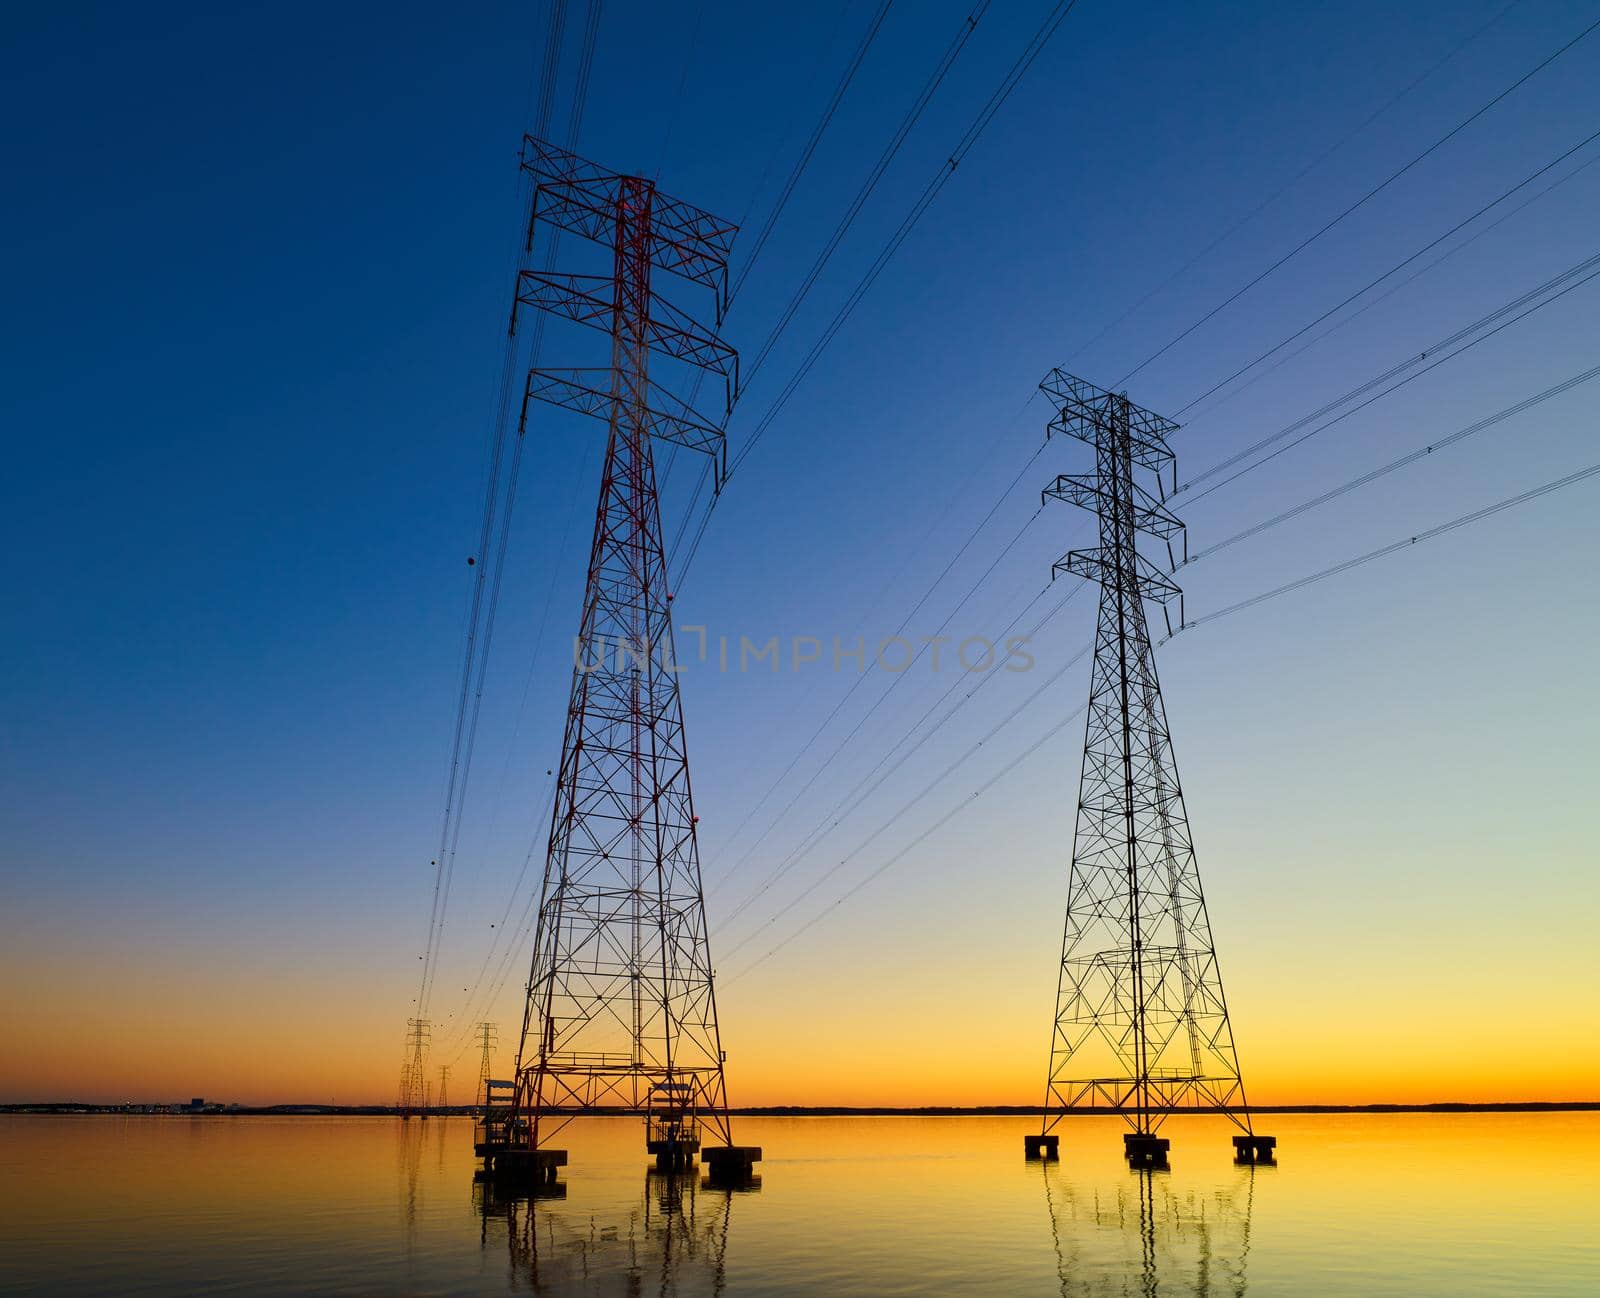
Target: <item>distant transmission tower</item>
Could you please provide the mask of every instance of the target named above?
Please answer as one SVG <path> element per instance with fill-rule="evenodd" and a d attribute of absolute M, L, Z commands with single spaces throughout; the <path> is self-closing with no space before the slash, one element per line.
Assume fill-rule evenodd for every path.
<path fill-rule="evenodd" d="M 1068 1110 L 1108 1108 L 1126 1118 L 1125 1153 L 1135 1165 L 1164 1165 L 1170 1142 L 1156 1134 L 1167 1116 L 1179 1110 L 1224 1112 L 1240 1130 L 1233 1143 L 1241 1160 L 1271 1159 L 1276 1139 L 1253 1133 L 1160 690 L 1145 608 L 1147 600 L 1166 607 L 1182 593 L 1163 570 L 1137 551 L 1140 532 L 1163 542 L 1170 571 L 1184 526 L 1166 507 L 1162 471 L 1175 461 L 1165 439 L 1178 425 L 1056 369 L 1040 386 L 1058 410 L 1048 429 L 1077 438 L 1095 449 L 1095 472 L 1061 476 L 1043 494 L 1092 510 L 1098 517 L 1099 545 L 1071 552 L 1054 567 L 1099 583 L 1100 599 L 1043 1130 L 1024 1139 L 1028 1156 L 1056 1157 L 1059 1137 L 1051 1133 Z M 1136 481 L 1136 469 L 1150 474 L 1158 496 Z"/>
<path fill-rule="evenodd" d="M 704 325 L 662 299 L 651 287 L 652 271 L 664 271 L 712 290 L 720 322 L 733 225 L 659 192 L 649 179 L 613 173 L 529 136 L 522 164 L 536 182 L 528 247 L 539 224 L 580 235 L 610 249 L 609 276 L 521 271 L 512 322 L 528 307 L 591 325 L 610 334 L 610 365 L 597 369 L 535 369 L 528 375 L 522 418 L 535 398 L 597 417 L 607 423 L 607 442 L 513 1094 L 507 1104 L 491 1094 L 479 1150 L 492 1168 L 552 1179 L 566 1152 L 548 1149 L 550 1138 L 581 1112 L 622 1111 L 645 1115 L 647 1149 L 666 1167 L 684 1166 L 700 1150 L 702 1122 L 719 1143 L 702 1151 L 714 1173 L 747 1175 L 760 1149 L 732 1145 L 704 909 L 652 445 L 657 438 L 712 456 L 719 487 L 725 455 L 722 426 L 737 386 L 737 354 Z M 721 416 L 705 418 L 648 376 L 651 353 L 686 361 L 723 378 L 727 397 Z"/>
<path fill-rule="evenodd" d="M 475 1025 L 481 1040 L 481 1055 L 474 1104 L 481 1106 L 486 1100 L 488 1082 L 492 1075 L 493 1048 L 497 1043 L 497 1024 L 489 1021 L 482 1021 Z"/>
<path fill-rule="evenodd" d="M 403 1118 L 408 1119 L 415 1113 L 424 1111 L 426 1106 L 425 1083 L 425 1057 L 431 1037 L 431 1021 L 421 1018 L 408 1019 L 406 1055 L 402 1062 L 398 1102 L 397 1106 Z"/>
<path fill-rule="evenodd" d="M 439 1083 L 436 1101 L 436 1107 L 443 1113 L 449 1107 L 448 1092 L 448 1083 L 451 1070 L 451 1065 L 441 1065 Z"/>

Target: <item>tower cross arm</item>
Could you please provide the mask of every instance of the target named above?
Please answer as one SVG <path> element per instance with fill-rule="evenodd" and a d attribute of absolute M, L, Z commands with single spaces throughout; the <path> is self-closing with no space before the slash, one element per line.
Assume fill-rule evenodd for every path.
<path fill-rule="evenodd" d="M 1068 573 L 1083 577 L 1114 589 L 1118 583 L 1121 570 L 1114 555 L 1108 555 L 1102 546 L 1090 549 L 1072 550 L 1053 565 L 1052 576 Z M 1131 577 L 1140 595 L 1163 604 L 1181 595 L 1181 588 L 1142 555 L 1136 555 L 1134 568 Z"/>
<path fill-rule="evenodd" d="M 657 383 L 649 379 L 646 400 L 640 412 L 649 436 L 713 456 L 720 479 L 725 437 L 722 429 L 703 417 L 686 402 Z M 611 386 L 611 368 L 535 369 L 529 371 L 524 401 L 524 423 L 528 400 L 539 400 L 608 421 L 613 415 L 615 396 Z"/>
<path fill-rule="evenodd" d="M 613 298 L 593 290 L 609 288 L 614 283 L 611 277 L 523 269 L 519 275 L 515 304 L 546 311 L 611 333 L 615 306 Z M 738 369 L 737 351 L 698 322 L 655 293 L 651 293 L 649 316 L 643 321 L 646 344 L 655 350 L 723 375 L 736 390 Z"/>
<path fill-rule="evenodd" d="M 537 182 L 529 225 L 530 247 L 534 223 L 541 219 L 593 241 L 607 243 L 623 180 L 633 178 L 603 168 L 542 139 L 527 134 L 523 143 L 522 168 Z M 650 231 L 646 242 L 648 258 L 658 268 L 714 288 L 720 305 L 726 296 L 726 267 L 738 226 L 688 202 L 657 192 L 652 185 Z"/>
<path fill-rule="evenodd" d="M 1038 386 L 1056 407 L 1057 413 L 1047 426 L 1048 435 L 1064 434 L 1098 447 L 1124 420 L 1133 462 L 1141 467 L 1159 470 L 1174 457 L 1165 439 L 1179 429 L 1176 423 L 1130 402 L 1124 395 L 1111 393 L 1058 368 L 1052 370 Z"/>
<path fill-rule="evenodd" d="M 1059 500 L 1099 513 L 1110 511 L 1114 504 L 1113 496 L 1095 474 L 1061 474 L 1043 493 L 1043 498 Z M 1139 530 L 1168 541 L 1183 531 L 1185 525 L 1155 496 L 1137 483 L 1132 483 L 1133 496 L 1132 511 L 1134 524 Z"/>

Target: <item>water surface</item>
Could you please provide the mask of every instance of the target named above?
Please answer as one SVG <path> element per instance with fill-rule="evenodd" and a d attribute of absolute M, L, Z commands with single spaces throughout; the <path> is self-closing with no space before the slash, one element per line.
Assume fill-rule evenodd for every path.
<path fill-rule="evenodd" d="M 572 1157 L 558 1198 L 527 1200 L 475 1183 L 467 1119 L 0 1116 L 0 1294 L 287 1294 L 1018 1295 L 1600 1295 L 1596 1216 L 1600 1114 L 1273 1115 L 1258 1125 L 1281 1139 L 1278 1167 L 1235 1167 L 1225 1125 L 1208 1119 L 1173 1120 L 1171 1172 L 1136 1174 L 1119 1161 L 1119 1128 L 1108 1119 L 1078 1119 L 1064 1125 L 1060 1164 L 1024 1163 L 1020 1140 L 1037 1118 L 736 1118 L 736 1139 L 765 1146 L 760 1185 L 736 1194 L 648 1171 L 638 1123 L 619 1119 L 585 1119 L 565 1132 Z"/>

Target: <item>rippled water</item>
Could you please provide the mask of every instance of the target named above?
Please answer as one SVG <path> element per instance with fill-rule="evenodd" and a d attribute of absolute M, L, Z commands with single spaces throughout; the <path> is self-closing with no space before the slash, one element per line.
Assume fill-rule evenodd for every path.
<path fill-rule="evenodd" d="M 1260 1126 L 1281 1139 L 1278 1167 L 1235 1167 L 1224 1126 L 1206 1119 L 1171 1122 L 1172 1171 L 1136 1174 L 1120 1162 L 1118 1126 L 1099 1118 L 1068 1123 L 1060 1164 L 1024 1163 L 1020 1138 L 1036 1118 L 736 1118 L 736 1138 L 766 1148 L 760 1185 L 734 1194 L 648 1171 L 638 1124 L 622 1119 L 588 1119 L 570 1128 L 563 1197 L 533 1201 L 499 1195 L 474 1182 L 470 1123 L 464 1119 L 0 1117 L 0 1294 L 353 1294 L 1102 1295 L 1600 1295 L 1600 1230 L 1596 1226 L 1600 1114 L 1272 1116 Z"/>

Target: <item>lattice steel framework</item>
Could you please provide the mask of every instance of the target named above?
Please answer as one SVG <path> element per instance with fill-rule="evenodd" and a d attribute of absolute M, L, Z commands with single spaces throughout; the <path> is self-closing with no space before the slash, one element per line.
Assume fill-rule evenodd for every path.
<path fill-rule="evenodd" d="M 487 1084 L 492 1075 L 493 1055 L 494 1048 L 498 1043 L 498 1025 L 490 1021 L 481 1021 L 474 1026 L 479 1036 L 481 1049 L 474 1103 L 475 1107 L 480 1109 L 486 1104 Z"/>
<path fill-rule="evenodd" d="M 1095 472 L 1060 476 L 1043 494 L 1093 511 L 1098 516 L 1098 547 L 1071 551 L 1053 569 L 1098 582 L 1100 598 L 1043 1129 L 1047 1134 L 1071 1108 L 1109 1108 L 1123 1115 L 1138 1136 L 1152 1136 L 1169 1114 L 1181 1109 L 1222 1111 L 1249 1134 L 1250 1118 L 1161 694 L 1146 610 L 1147 601 L 1167 610 L 1182 594 L 1167 574 L 1137 550 L 1140 533 L 1162 542 L 1172 569 L 1186 545 L 1182 523 L 1166 508 L 1162 472 L 1175 463 L 1166 439 L 1178 425 L 1057 369 L 1040 386 L 1057 410 L 1048 431 L 1073 436 L 1095 449 Z M 1155 493 L 1136 480 L 1136 470 L 1150 476 Z"/>
<path fill-rule="evenodd" d="M 509 1141 L 538 1148 L 580 1111 L 653 1111 L 651 1135 L 666 1114 L 671 1142 L 693 1149 L 703 1120 L 726 1145 L 731 1141 L 699 862 L 652 447 L 655 437 L 713 456 L 719 485 L 725 458 L 722 428 L 737 385 L 737 354 L 708 328 L 652 290 L 652 270 L 666 271 L 712 290 L 718 322 L 726 300 L 726 260 L 736 227 L 658 191 L 648 179 L 612 173 L 529 136 L 522 163 L 535 182 L 528 247 L 543 224 L 611 247 L 614 267 L 609 277 L 522 270 L 511 322 L 529 307 L 610 332 L 611 364 L 597 369 L 533 369 L 524 392 L 523 425 L 532 401 L 550 402 L 606 421 L 608 436 L 516 1072 Z M 683 360 L 725 379 L 722 415 L 705 417 L 649 379 L 651 353 Z"/>
<path fill-rule="evenodd" d="M 412 1017 L 408 1022 L 406 1053 L 402 1061 L 397 1107 L 402 1117 L 408 1119 L 415 1113 L 426 1108 L 425 1060 L 431 1040 L 431 1021 Z"/>

